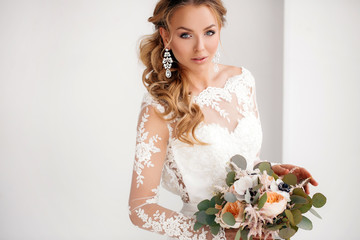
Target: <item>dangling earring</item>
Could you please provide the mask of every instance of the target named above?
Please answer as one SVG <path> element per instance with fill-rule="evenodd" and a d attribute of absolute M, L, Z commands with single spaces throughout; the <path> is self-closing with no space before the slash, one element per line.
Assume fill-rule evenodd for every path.
<path fill-rule="evenodd" d="M 214 57 L 212 60 L 212 61 L 214 64 L 214 71 L 217 73 L 219 71 L 219 67 L 218 64 L 220 60 L 220 55 L 219 48 L 218 48 Z"/>
<path fill-rule="evenodd" d="M 172 75 L 170 69 L 172 65 L 173 61 L 171 57 L 171 55 L 169 51 L 169 49 L 165 48 L 164 59 L 163 57 L 163 62 L 162 62 L 165 69 L 166 69 L 166 73 L 165 74 L 167 78 L 171 78 Z"/>

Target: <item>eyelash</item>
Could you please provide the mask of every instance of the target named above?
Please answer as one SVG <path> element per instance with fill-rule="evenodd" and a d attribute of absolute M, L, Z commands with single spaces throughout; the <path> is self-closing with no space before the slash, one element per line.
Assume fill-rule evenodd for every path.
<path fill-rule="evenodd" d="M 204 34 L 208 36 L 213 36 L 215 33 L 215 31 L 211 30 L 208 31 Z M 188 39 L 190 37 L 184 37 L 186 36 L 190 36 L 190 34 L 188 33 L 184 33 L 179 36 L 184 39 Z"/>

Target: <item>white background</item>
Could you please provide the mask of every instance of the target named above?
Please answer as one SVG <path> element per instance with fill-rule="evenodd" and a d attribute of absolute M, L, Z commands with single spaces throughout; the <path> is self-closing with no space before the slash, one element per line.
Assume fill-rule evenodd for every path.
<path fill-rule="evenodd" d="M 317 220 L 313 215 L 314 231 L 301 231 L 294 239 L 298 240 L 309 239 L 359 239 L 358 226 L 360 211 L 356 206 L 360 195 L 357 187 L 360 165 L 360 146 L 359 142 L 360 128 L 360 77 L 359 73 L 360 55 L 360 1 L 352 0 L 343 1 L 333 0 L 310 1 L 312 0 L 290 1 L 285 0 L 285 12 L 284 80 L 284 92 L 283 161 L 305 166 L 310 170 L 320 185 L 316 188 L 312 188 L 313 193 L 320 191 L 328 197 L 328 204 L 317 212 L 323 216 L 323 220 Z"/>
<path fill-rule="evenodd" d="M 129 220 L 127 205 L 134 152 L 137 117 L 144 88 L 141 82 L 141 65 L 137 59 L 137 42 L 142 35 L 152 33 L 152 25 L 146 22 L 157 2 L 153 0 L 123 1 L 48 1 L 2 0 L 0 4 L 0 239 L 160 239 L 159 235 L 134 228 Z M 358 142 L 360 109 L 358 68 L 360 52 L 359 40 L 360 1 L 341 0 L 301 1 L 259 0 L 224 0 L 228 13 L 228 23 L 222 34 L 221 63 L 247 67 L 256 78 L 258 103 L 264 134 L 261 158 L 273 161 L 284 161 L 308 167 L 321 185 L 311 190 L 323 192 L 328 198 L 328 205 L 319 211 L 325 220 L 314 222 L 314 230 L 310 232 L 300 231 L 295 239 L 340 239 L 345 236 L 349 239 L 357 239 L 356 218 L 359 212 L 356 207 L 356 178 L 360 155 Z M 177 210 L 181 208 L 180 199 L 166 192 L 161 192 L 161 204 Z"/>

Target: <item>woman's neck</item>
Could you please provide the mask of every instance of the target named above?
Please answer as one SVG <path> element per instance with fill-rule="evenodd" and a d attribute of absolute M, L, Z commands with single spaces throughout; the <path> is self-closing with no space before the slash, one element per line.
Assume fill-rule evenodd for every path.
<path fill-rule="evenodd" d="M 189 90 L 191 93 L 196 95 L 205 89 L 210 86 L 212 86 L 217 74 L 214 72 L 213 68 L 208 68 L 208 69 L 196 72 L 192 71 L 187 72 L 186 75 L 189 85 Z"/>

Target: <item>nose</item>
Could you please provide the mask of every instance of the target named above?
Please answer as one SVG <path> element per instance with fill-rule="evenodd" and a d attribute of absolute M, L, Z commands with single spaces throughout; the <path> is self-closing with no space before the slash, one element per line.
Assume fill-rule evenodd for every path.
<path fill-rule="evenodd" d="M 196 40 L 194 48 L 194 51 L 197 52 L 202 51 L 204 48 L 204 39 L 201 37 L 197 37 Z"/>

